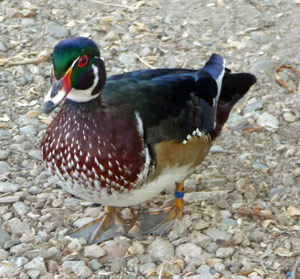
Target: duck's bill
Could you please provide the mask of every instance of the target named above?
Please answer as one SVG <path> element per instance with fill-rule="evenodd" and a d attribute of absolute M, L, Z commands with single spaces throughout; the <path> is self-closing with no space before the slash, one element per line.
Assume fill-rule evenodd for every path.
<path fill-rule="evenodd" d="M 68 94 L 71 90 L 72 89 L 70 77 L 72 72 L 72 67 L 70 67 L 64 76 L 64 77 L 59 80 L 56 79 L 54 75 L 53 76 L 52 85 L 46 96 L 45 95 L 43 110 L 45 114 L 49 114 L 58 106 L 65 100 Z"/>

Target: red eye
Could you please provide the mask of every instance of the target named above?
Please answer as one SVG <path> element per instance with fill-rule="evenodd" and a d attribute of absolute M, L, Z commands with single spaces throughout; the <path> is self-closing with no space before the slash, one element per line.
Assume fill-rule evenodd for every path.
<path fill-rule="evenodd" d="M 82 55 L 84 56 L 80 57 L 78 64 L 79 67 L 86 67 L 88 63 L 88 56 L 86 55 Z"/>

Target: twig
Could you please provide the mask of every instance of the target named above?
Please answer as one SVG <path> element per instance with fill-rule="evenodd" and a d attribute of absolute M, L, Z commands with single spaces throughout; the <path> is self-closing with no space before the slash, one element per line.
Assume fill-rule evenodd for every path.
<path fill-rule="evenodd" d="M 296 276 L 297 270 L 300 264 L 300 256 L 299 256 L 292 270 L 290 279 L 296 279 Z"/>
<path fill-rule="evenodd" d="M 116 7 L 128 9 L 132 9 L 137 10 L 142 4 L 143 3 L 139 3 L 139 5 L 137 5 L 135 4 L 131 6 L 121 5 L 122 4 L 109 3 L 101 1 L 95 0 L 89 0 L 87 1 L 93 2 L 98 4 L 102 4 L 104 5 Z"/>
<path fill-rule="evenodd" d="M 161 279 L 163 275 L 163 271 L 165 264 L 165 263 L 164 261 L 161 265 L 161 266 L 158 279 Z"/>
<path fill-rule="evenodd" d="M 148 62 L 141 58 L 139 55 L 135 54 L 135 55 L 140 62 L 141 62 L 151 69 L 155 69 L 155 67 L 151 66 Z"/>
<path fill-rule="evenodd" d="M 250 260 L 254 262 L 260 263 L 265 273 L 265 274 L 269 274 L 263 262 L 264 261 L 253 259 Z"/>
<path fill-rule="evenodd" d="M 38 64 L 48 60 L 50 56 L 50 55 L 44 52 L 42 53 L 36 57 L 32 58 L 25 58 L 17 56 L 6 59 L 0 59 L 0 66 L 8 67 L 13 66 L 23 65 L 30 64 Z"/>
<path fill-rule="evenodd" d="M 274 72 L 275 78 L 276 78 L 276 82 L 278 83 L 286 89 L 287 89 L 289 93 L 292 93 L 294 91 L 281 77 L 280 79 L 279 73 L 281 70 L 282 69 L 288 69 L 294 72 L 299 79 L 300 77 L 300 72 L 298 70 L 291 66 L 287 65 L 282 65 L 278 67 L 277 67 Z"/>

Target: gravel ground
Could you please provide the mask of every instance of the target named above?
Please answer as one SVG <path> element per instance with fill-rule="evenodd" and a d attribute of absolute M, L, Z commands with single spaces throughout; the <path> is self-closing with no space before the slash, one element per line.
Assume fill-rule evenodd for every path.
<path fill-rule="evenodd" d="M 238 279 L 287 278 L 300 254 L 300 205 L 300 159 L 299 82 L 289 70 L 284 71 L 280 74 L 296 92 L 290 93 L 276 83 L 273 72 L 278 65 L 289 64 L 299 69 L 299 24 L 300 0 L 217 0 L 114 1 L 119 5 L 93 1 L 1 0 L 0 5 L 0 199 L 0 278 L 42 279 L 81 278 L 187 278 L 194 279 L 233 278 Z M 223 55 L 232 71 L 249 71 L 257 75 L 258 82 L 237 106 L 216 145 L 205 161 L 186 182 L 184 218 L 178 221 L 170 233 L 162 237 L 150 236 L 140 237 L 136 226 L 131 229 L 128 237 L 119 237 L 98 245 L 88 245 L 83 241 L 66 237 L 67 230 L 80 226 L 99 215 L 103 209 L 73 197 L 59 188 L 46 171 L 41 160 L 40 141 L 51 119 L 42 114 L 43 97 L 49 88 L 50 61 L 46 59 L 56 43 L 63 38 L 78 35 L 90 36 L 99 44 L 109 74 L 150 67 L 181 67 L 200 68 L 213 51 Z M 126 223 L 143 208 L 155 207 L 172 197 L 168 192 L 146 204 L 122 210 L 122 217 Z"/>

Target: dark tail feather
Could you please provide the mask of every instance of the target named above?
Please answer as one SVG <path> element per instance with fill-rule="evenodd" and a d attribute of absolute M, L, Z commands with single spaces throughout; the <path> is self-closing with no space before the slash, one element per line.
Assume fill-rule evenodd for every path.
<path fill-rule="evenodd" d="M 225 73 L 222 84 L 221 94 L 219 100 L 217 107 L 217 112 L 216 125 L 215 129 L 211 133 L 212 139 L 216 138 L 221 132 L 222 128 L 224 124 L 227 120 L 232 109 L 238 100 L 242 98 L 250 88 L 256 81 L 256 77 L 254 75 L 246 73 L 239 73 L 235 74 Z"/>

